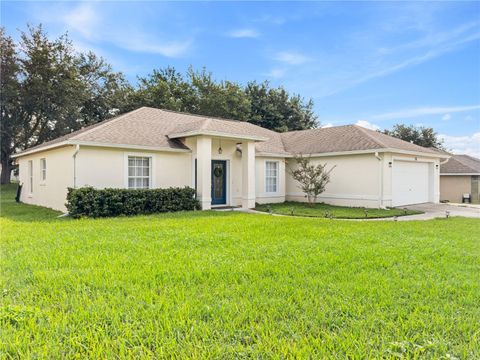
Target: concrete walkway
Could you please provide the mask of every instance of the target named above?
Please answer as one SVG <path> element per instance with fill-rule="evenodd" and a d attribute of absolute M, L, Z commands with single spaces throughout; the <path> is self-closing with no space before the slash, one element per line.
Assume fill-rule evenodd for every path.
<path fill-rule="evenodd" d="M 469 204 L 440 204 L 426 203 L 417 205 L 405 206 L 405 208 L 425 212 L 422 214 L 412 215 L 386 218 L 368 219 L 332 219 L 335 220 L 360 221 L 404 221 L 425 220 L 429 220 L 437 218 L 445 218 L 448 210 L 450 217 L 461 217 L 476 218 L 480 219 L 480 206 Z M 271 214 L 250 209 L 236 208 L 231 209 L 222 209 L 218 211 L 235 211 L 253 214 L 293 217 L 314 219 L 315 217 L 294 216 L 278 214 Z"/>
<path fill-rule="evenodd" d="M 439 217 L 445 218 L 448 212 L 450 217 L 460 216 L 461 217 L 476 218 L 480 218 L 480 206 L 476 205 L 468 204 L 440 204 L 426 203 L 424 204 L 406 206 L 407 210 L 408 209 L 416 210 L 424 212 L 424 214 L 414 215 L 398 218 L 398 220 L 427 220 Z"/>

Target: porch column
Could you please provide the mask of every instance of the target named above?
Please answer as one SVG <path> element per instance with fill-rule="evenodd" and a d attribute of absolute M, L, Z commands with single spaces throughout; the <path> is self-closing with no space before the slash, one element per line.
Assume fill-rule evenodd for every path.
<path fill-rule="evenodd" d="M 197 156 L 197 198 L 200 202 L 202 210 L 207 210 L 211 209 L 211 152 L 212 146 L 210 137 L 200 136 L 197 139 L 197 146 L 196 150 Z"/>
<path fill-rule="evenodd" d="M 255 174 L 255 143 L 252 141 L 246 141 L 242 143 L 242 207 L 246 209 L 255 207 L 255 199 L 256 195 L 255 184 L 256 179 Z"/>

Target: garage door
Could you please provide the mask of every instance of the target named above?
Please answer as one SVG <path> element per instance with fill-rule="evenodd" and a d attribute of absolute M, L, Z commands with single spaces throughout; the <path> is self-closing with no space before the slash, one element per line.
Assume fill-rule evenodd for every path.
<path fill-rule="evenodd" d="M 429 186 L 430 182 L 429 175 L 429 163 L 421 162 L 397 161 L 393 161 L 392 188 L 392 202 L 393 206 L 400 206 L 404 205 L 424 203 L 429 201 Z"/>

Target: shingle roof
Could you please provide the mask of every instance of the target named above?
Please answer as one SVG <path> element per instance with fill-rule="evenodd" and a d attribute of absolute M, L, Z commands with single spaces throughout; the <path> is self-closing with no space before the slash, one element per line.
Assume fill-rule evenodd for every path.
<path fill-rule="evenodd" d="M 323 153 L 364 150 L 394 149 L 434 154 L 439 154 L 433 150 L 425 148 L 370 130 L 354 125 L 350 125 L 327 128 L 279 133 L 257 126 L 247 122 L 196 115 L 145 107 L 133 111 L 71 133 L 25 151 L 29 151 L 68 141 L 72 143 L 83 142 L 98 144 L 116 144 L 120 145 L 154 147 L 161 149 L 189 150 L 178 138 L 191 133 L 207 133 L 240 138 L 253 138 L 261 141 L 256 143 L 256 152 L 282 155 Z"/>
<path fill-rule="evenodd" d="M 287 151 L 292 153 L 311 154 L 334 152 L 355 151 L 381 149 L 385 148 L 427 153 L 436 154 L 435 151 L 392 137 L 376 131 L 371 130 L 355 125 L 347 125 L 343 126 L 288 132 L 281 135 Z"/>
<path fill-rule="evenodd" d="M 450 159 L 445 163 L 441 164 L 440 171 L 441 174 L 480 174 L 480 159 L 475 158 L 468 155 L 456 155 L 452 154 Z"/>

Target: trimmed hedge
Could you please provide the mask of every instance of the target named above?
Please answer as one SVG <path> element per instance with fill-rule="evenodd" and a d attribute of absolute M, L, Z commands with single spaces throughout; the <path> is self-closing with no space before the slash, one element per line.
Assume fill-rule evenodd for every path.
<path fill-rule="evenodd" d="M 68 188 L 67 201 L 66 206 L 69 213 L 73 218 L 88 217 L 115 217 L 113 216 L 148 214 L 166 212 L 184 211 L 200 209 L 199 203 L 195 196 L 195 190 L 189 187 L 181 188 L 153 189 L 96 189 L 92 187 L 83 187 L 78 189 Z"/>

